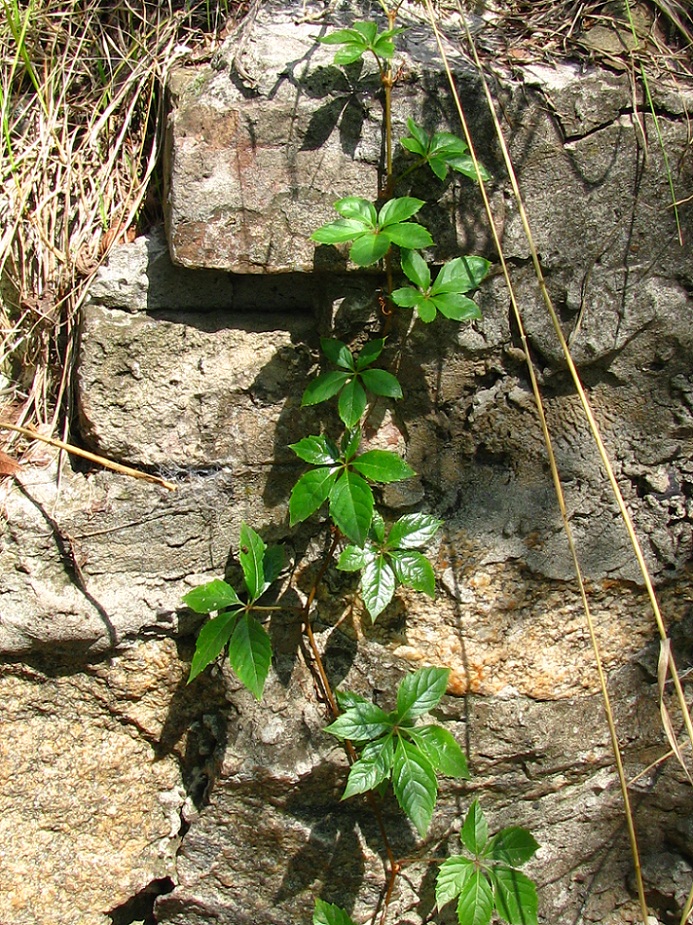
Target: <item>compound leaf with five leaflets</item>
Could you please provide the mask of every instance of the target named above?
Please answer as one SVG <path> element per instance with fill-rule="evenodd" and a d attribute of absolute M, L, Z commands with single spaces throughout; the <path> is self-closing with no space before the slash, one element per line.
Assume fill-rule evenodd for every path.
<path fill-rule="evenodd" d="M 423 226 L 410 220 L 424 204 L 423 200 L 408 196 L 391 199 L 384 204 L 376 216 L 372 203 L 351 196 L 342 198 L 335 203 L 334 208 L 343 217 L 318 228 L 311 236 L 316 243 L 334 245 L 352 241 L 349 257 L 355 265 L 364 267 L 377 263 L 390 249 L 391 244 L 410 249 L 430 247 L 434 243 L 431 235 Z"/>
<path fill-rule="evenodd" d="M 381 59 L 387 61 L 393 57 L 395 49 L 392 39 L 402 32 L 403 28 L 392 28 L 378 34 L 376 23 L 371 21 L 358 21 L 353 23 L 353 27 L 339 30 L 316 39 L 319 43 L 327 45 L 342 45 L 343 47 L 336 52 L 333 60 L 336 65 L 341 66 L 348 65 L 362 58 L 365 53 L 370 52 L 378 59 L 378 67 L 382 68 Z"/>
<path fill-rule="evenodd" d="M 412 120 L 408 118 L 407 125 L 411 135 L 400 140 L 404 148 L 420 158 L 419 167 L 428 164 L 439 180 L 445 180 L 450 169 L 464 175 L 471 179 L 476 179 L 479 175 L 485 181 L 489 181 L 491 177 L 487 170 L 480 164 L 476 166 L 465 141 L 457 136 L 446 132 L 437 132 L 430 135 Z"/>
<path fill-rule="evenodd" d="M 488 925 L 495 907 L 498 916 L 510 925 L 537 925 L 537 890 L 531 879 L 516 869 L 516 865 L 524 863 L 532 857 L 539 846 L 528 831 L 517 826 L 507 827 L 489 839 L 488 824 L 477 801 L 473 801 L 460 833 L 460 840 L 472 855 L 473 859 L 462 857 L 450 858 L 442 864 L 438 874 L 436 889 L 436 901 L 439 908 L 458 896 L 457 912 L 460 925 Z"/>

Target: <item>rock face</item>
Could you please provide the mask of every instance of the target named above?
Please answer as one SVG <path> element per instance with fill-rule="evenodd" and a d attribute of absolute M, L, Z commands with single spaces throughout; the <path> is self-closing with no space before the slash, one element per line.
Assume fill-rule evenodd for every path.
<path fill-rule="evenodd" d="M 3 734 L 0 743 L 0 773 L 4 782 L 0 798 L 2 846 L 0 857 L 0 919 L 15 925 L 34 925 L 59 920 L 69 925 L 107 925 L 120 906 L 175 877 L 175 856 L 181 833 L 181 812 L 187 796 L 177 758 L 155 752 L 167 717 L 170 696 L 182 674 L 172 642 L 140 644 L 114 659 L 109 669 L 97 665 L 88 671 L 46 672 L 26 666 L 8 667 L 0 681 L 3 703 Z"/>
<path fill-rule="evenodd" d="M 76 376 L 76 435 L 91 451 L 166 477 L 176 490 L 81 466 L 38 457 L 1 490 L 6 525 L 0 546 L 0 646 L 2 673 L 0 909 L 2 925 L 159 922 L 180 925 L 309 925 L 316 895 L 344 906 L 358 922 L 371 915 L 383 883 L 382 847 L 372 816 L 358 799 L 341 802 L 347 758 L 323 728 L 328 717 L 302 655 L 301 630 L 291 610 L 269 621 L 274 657 L 264 701 L 257 705 L 224 663 L 185 685 L 198 618 L 181 604 L 190 587 L 233 571 L 242 522 L 287 548 L 284 582 L 305 595 L 326 543 L 322 513 L 296 531 L 288 527 L 287 498 L 302 468 L 288 444 L 334 425 L 330 407 L 301 408 L 302 389 L 319 366 L 319 336 L 338 336 L 356 347 L 382 330 L 377 274 L 348 268 L 343 249 L 317 248 L 308 239 L 342 193 L 375 199 L 382 181 L 381 98 L 369 66 L 342 74 L 314 38 L 328 28 L 283 5 L 264 7 L 208 66 L 177 73 L 171 85 L 167 227 L 116 248 L 93 282 L 83 313 Z M 375 406 L 365 435 L 372 445 L 402 450 L 418 476 L 381 492 L 386 515 L 425 509 L 445 520 L 433 550 L 437 597 L 401 593 L 373 626 L 362 611 L 352 576 L 329 567 L 316 599 L 316 633 L 332 683 L 391 707 L 395 684 L 411 668 L 431 664 L 451 667 L 449 689 L 436 714 L 466 747 L 474 777 L 467 783 L 442 780 L 438 811 L 424 847 L 387 798 L 382 813 L 396 856 L 412 859 L 397 883 L 389 920 L 409 925 L 454 921 L 452 911 L 434 912 L 434 870 L 425 859 L 455 853 L 461 817 L 477 795 L 493 827 L 526 824 L 542 847 L 528 870 L 539 886 L 541 923 L 638 921 L 620 798 L 589 637 L 546 461 L 546 450 L 504 281 L 495 268 L 476 296 L 484 317 L 472 325 L 411 323 L 403 311 L 395 321 L 383 359 L 396 363 L 405 399 Z M 693 260 L 693 163 L 686 119 L 693 91 L 652 84 L 662 137 L 673 169 L 685 247 L 678 244 L 662 158 L 650 118 L 633 112 L 629 76 L 565 65 L 494 76 L 494 87 L 544 274 L 653 573 L 681 668 L 690 664 L 691 554 L 693 550 Z M 648 900 L 658 922 L 668 925 L 690 889 L 692 789 L 672 759 L 654 765 L 668 750 L 658 709 L 656 632 L 629 545 L 539 292 L 479 84 L 452 43 L 449 48 L 480 155 L 494 176 L 488 188 L 538 376 L 632 784 Z M 440 245 L 431 259 L 475 252 L 495 259 L 476 191 L 464 177 L 441 182 L 411 174 L 396 191 L 440 202 L 421 213 Z M 394 100 L 395 133 L 414 115 L 430 130 L 457 127 L 437 52 L 425 25 L 412 19 Z M 398 171 L 410 163 L 398 148 Z"/>
<path fill-rule="evenodd" d="M 268 13 L 262 10 L 241 42 L 228 42 L 208 71 L 179 71 L 172 84 L 175 102 L 168 135 L 169 183 L 167 223 L 173 261 L 189 268 L 214 267 L 240 274 L 341 269 L 345 261 L 326 248 L 317 250 L 309 237 L 317 226 L 336 217 L 332 205 L 340 196 L 357 195 L 370 200 L 377 198 L 383 178 L 382 93 L 377 70 L 371 62 L 344 71 L 333 65 L 334 50 L 316 44 L 316 38 L 326 33 L 326 25 L 297 20 L 295 8 L 278 4 Z M 411 116 L 433 131 L 453 124 L 453 104 L 430 27 L 412 20 L 401 42 L 404 57 L 397 86 L 397 109 L 394 126 L 398 136 L 406 135 L 406 119 Z M 461 56 L 450 44 L 446 49 L 457 69 L 464 93 L 480 100 L 478 83 Z M 453 249 L 466 234 L 463 223 L 438 237 L 439 243 Z M 443 215 L 433 212 L 444 228 L 455 213 L 454 206 Z M 351 11 L 342 24 L 347 27 L 353 19 Z M 404 164 L 399 150 L 397 166 Z"/>

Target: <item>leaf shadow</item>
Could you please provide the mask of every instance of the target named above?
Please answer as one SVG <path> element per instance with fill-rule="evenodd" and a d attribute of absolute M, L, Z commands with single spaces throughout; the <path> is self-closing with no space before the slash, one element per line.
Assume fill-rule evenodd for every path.
<path fill-rule="evenodd" d="M 361 78 L 362 68 L 361 61 L 342 69 L 332 66 L 319 69 L 299 81 L 299 87 L 311 98 L 329 97 L 326 102 L 313 113 L 308 123 L 300 149 L 302 151 L 314 151 L 323 147 L 335 130 L 339 130 L 340 144 L 343 151 L 353 158 L 360 140 L 367 111 L 362 99 L 362 92 L 367 91 L 372 92 L 371 80 Z"/>
<path fill-rule="evenodd" d="M 347 772 L 329 763 L 316 768 L 296 789 L 286 806 L 286 810 L 297 819 L 310 825 L 310 834 L 304 846 L 289 859 L 280 887 L 272 898 L 275 903 L 283 903 L 314 887 L 318 872 L 322 883 L 318 896 L 325 901 L 338 904 L 351 914 L 368 883 L 368 892 L 382 889 L 379 873 L 369 869 L 377 856 L 376 868 L 388 864 L 380 827 L 365 797 L 357 797 L 343 803 L 337 799 L 344 783 L 339 778 Z M 407 824 L 402 825 L 402 815 L 391 793 L 380 804 L 381 819 L 388 832 L 394 856 L 401 857 L 413 852 L 417 840 Z M 333 792 L 325 794 L 326 788 Z"/>

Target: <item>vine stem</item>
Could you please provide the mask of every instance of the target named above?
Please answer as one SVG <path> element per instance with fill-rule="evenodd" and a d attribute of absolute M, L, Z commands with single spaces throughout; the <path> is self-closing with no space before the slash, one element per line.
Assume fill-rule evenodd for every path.
<path fill-rule="evenodd" d="M 382 196 L 386 201 L 392 198 L 394 190 L 394 178 L 392 146 L 392 89 L 395 81 L 393 77 L 391 61 L 387 60 L 380 68 L 380 77 L 384 92 L 384 111 L 386 150 L 386 174 L 385 185 Z M 387 336 L 392 326 L 394 310 L 391 296 L 394 288 L 393 279 L 391 248 L 385 256 L 385 262 L 387 294 L 387 307 L 383 329 L 383 336 Z M 385 7 L 389 30 L 395 29 L 397 10 Z"/>
<path fill-rule="evenodd" d="M 323 692 L 334 718 L 339 715 L 339 709 L 330 683 L 325 670 L 321 654 L 314 635 L 310 618 L 310 611 L 321 583 L 334 556 L 339 540 L 339 533 L 335 531 L 332 542 L 319 571 L 311 587 L 305 604 L 302 610 L 303 624 L 303 630 L 308 640 L 315 669 L 318 675 Z"/>
<path fill-rule="evenodd" d="M 334 719 L 341 713 L 326 672 L 321 654 L 313 631 L 310 612 L 320 585 L 335 554 L 340 538 L 339 532 L 335 531 L 330 547 L 325 556 L 319 571 L 311 587 L 305 604 L 302 609 L 303 631 L 309 643 L 313 665 L 325 698 Z M 381 810 L 372 791 L 368 791 L 366 795 L 369 806 L 373 814 L 381 836 L 389 868 L 381 921 L 383 925 L 396 880 L 400 870 L 400 865 L 393 852 L 385 827 Z M 349 740 L 345 740 L 344 745 L 350 765 L 359 759 L 353 744 Z M 378 912 L 377 907 L 371 921 L 375 922 Z"/>

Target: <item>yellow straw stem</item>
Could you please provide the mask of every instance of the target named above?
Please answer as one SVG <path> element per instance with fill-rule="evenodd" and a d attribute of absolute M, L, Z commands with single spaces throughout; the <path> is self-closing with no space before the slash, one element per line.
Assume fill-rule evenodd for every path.
<path fill-rule="evenodd" d="M 589 630 L 622 797 L 634 866 L 640 907 L 644 925 L 648 925 L 648 912 L 643 885 L 637 838 L 620 748 L 601 655 L 564 496 L 538 383 L 530 354 L 524 326 L 488 197 L 481 175 L 472 139 L 450 68 L 430 0 L 425 0 L 430 22 L 436 38 L 470 154 L 476 169 L 480 191 L 511 302 L 524 351 L 533 393 L 546 446 L 556 495 L 578 583 L 579 590 Z M 481 78 L 498 137 L 503 149 L 506 164 L 516 198 L 521 206 L 520 192 L 487 84 L 463 14 L 460 10 L 467 32 L 467 39 L 473 51 L 476 67 Z M 526 214 L 522 208 L 524 230 L 535 259 L 535 267 L 541 272 Z M 542 285 L 544 276 L 539 276 Z M 563 339 L 566 353 L 568 348 Z"/>
<path fill-rule="evenodd" d="M 10 430 L 20 434 L 32 440 L 38 440 L 68 453 L 79 456 L 104 467 L 128 476 L 161 485 L 172 492 L 178 489 L 176 485 L 156 476 L 115 462 L 55 438 L 43 436 L 32 429 L 0 421 L 0 429 Z"/>

